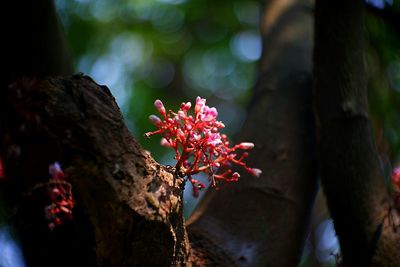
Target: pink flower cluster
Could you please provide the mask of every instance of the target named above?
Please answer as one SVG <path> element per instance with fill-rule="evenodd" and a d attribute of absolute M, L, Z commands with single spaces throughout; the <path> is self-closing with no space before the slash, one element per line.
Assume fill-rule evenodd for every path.
<path fill-rule="evenodd" d="M 72 194 L 72 188 L 71 184 L 65 181 L 65 176 L 63 172 L 59 163 L 55 162 L 49 166 L 49 173 L 51 177 L 48 183 L 48 193 L 50 198 L 51 204 L 45 207 L 45 215 L 48 221 L 49 221 L 48 225 L 49 229 L 53 230 L 56 226 L 60 225 L 67 219 L 72 219 L 72 210 L 74 206 L 74 202 Z"/>
<path fill-rule="evenodd" d="M 394 193 L 393 195 L 395 204 L 398 209 L 400 209 L 400 167 L 396 167 L 393 171 L 391 178 L 393 187 L 394 187 Z"/>
<path fill-rule="evenodd" d="M 198 196 L 199 190 L 206 186 L 192 176 L 202 172 L 206 173 L 211 181 L 211 185 L 215 187 L 218 180 L 229 182 L 237 181 L 240 176 L 239 172 L 233 172 L 230 168 L 232 163 L 241 166 L 248 172 L 253 175 L 258 177 L 262 172 L 260 169 L 248 167 L 243 160 L 248 156 L 248 152 L 244 152 L 238 155 L 238 150 L 249 150 L 253 148 L 255 144 L 248 142 L 243 142 L 237 145 L 231 146 L 229 141 L 226 135 L 219 132 L 225 126 L 221 121 L 217 121 L 217 108 L 206 106 L 206 99 L 197 97 L 193 116 L 189 112 L 192 106 L 190 102 L 182 103 L 177 113 L 171 111 L 167 112 L 163 104 L 160 100 L 155 100 L 154 105 L 163 118 L 154 115 L 150 115 L 149 119 L 158 129 L 155 131 L 146 133 L 145 136 L 149 137 L 159 133 L 162 137 L 160 145 L 174 149 L 177 161 L 176 168 L 177 172 L 183 174 L 193 186 L 193 192 L 194 196 Z M 221 174 L 216 171 L 220 168 L 224 170 Z"/>

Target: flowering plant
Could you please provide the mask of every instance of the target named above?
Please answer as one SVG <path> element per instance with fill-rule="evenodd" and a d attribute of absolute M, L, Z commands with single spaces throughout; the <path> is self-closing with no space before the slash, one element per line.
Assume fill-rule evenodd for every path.
<path fill-rule="evenodd" d="M 199 190 L 206 186 L 192 176 L 202 172 L 206 173 L 211 181 L 211 186 L 216 186 L 218 180 L 229 182 L 237 181 L 240 176 L 239 172 L 234 172 L 229 168 L 233 163 L 242 167 L 251 174 L 258 177 L 262 172 L 260 169 L 248 167 L 243 160 L 249 155 L 247 151 L 238 156 L 238 150 L 249 150 L 253 148 L 255 144 L 248 142 L 243 142 L 237 145 L 230 146 L 230 143 L 226 135 L 219 132 L 225 126 L 221 121 L 217 121 L 217 108 L 206 106 L 206 99 L 197 97 L 193 115 L 190 114 L 191 102 L 182 103 L 177 113 L 171 111 L 167 112 L 161 100 L 155 100 L 154 105 L 163 118 L 153 115 L 149 116 L 150 121 L 157 127 L 156 131 L 145 133 L 146 138 L 159 133 L 162 136 L 160 145 L 171 148 L 175 151 L 175 157 L 177 161 L 175 168 L 178 174 L 186 178 L 192 184 L 194 196 L 198 196 Z M 217 169 L 221 167 L 224 171 L 221 173 L 217 173 Z"/>
<path fill-rule="evenodd" d="M 394 190 L 393 195 L 394 201 L 396 208 L 400 209 L 400 167 L 396 167 L 393 171 L 391 176 L 392 184 Z"/>
<path fill-rule="evenodd" d="M 61 225 L 65 220 L 72 220 L 72 210 L 75 204 L 73 197 L 72 190 L 72 186 L 67 180 L 66 182 L 66 177 L 59 163 L 55 161 L 55 163 L 49 165 L 49 169 L 50 179 L 45 183 L 41 183 L 34 186 L 32 190 L 36 190 L 45 187 L 47 188 L 47 195 L 50 201 L 49 205 L 45 206 L 45 216 L 48 222 L 48 226 L 51 231 L 57 226 Z M 4 180 L 5 178 L 4 168 L 2 160 L 0 156 L 0 180 Z"/>
<path fill-rule="evenodd" d="M 45 207 L 45 216 L 49 222 L 48 227 L 52 230 L 57 226 L 63 223 L 67 218 L 68 220 L 72 219 L 72 210 L 75 204 L 73 198 L 72 191 L 72 187 L 70 183 L 65 180 L 65 175 L 61 168 L 60 164 L 57 161 L 49 166 L 49 173 L 51 177 L 48 183 L 48 193 L 51 203 Z"/>

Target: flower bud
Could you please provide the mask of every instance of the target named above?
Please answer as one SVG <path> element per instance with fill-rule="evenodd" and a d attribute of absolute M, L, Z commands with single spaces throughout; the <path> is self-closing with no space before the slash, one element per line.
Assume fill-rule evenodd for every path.
<path fill-rule="evenodd" d="M 218 128 L 224 128 L 225 127 L 224 123 L 220 122 L 222 121 L 217 121 L 213 124 Z"/>
<path fill-rule="evenodd" d="M 156 108 L 160 113 L 161 114 L 164 116 L 166 115 L 166 110 L 161 100 L 157 99 L 154 103 L 154 105 Z"/>
<path fill-rule="evenodd" d="M 180 112 L 179 110 L 177 114 L 180 120 L 183 120 L 185 117 L 186 119 L 186 113 L 185 115 L 184 111 L 180 110 Z"/>
<path fill-rule="evenodd" d="M 213 108 L 208 108 L 203 110 L 204 114 L 201 117 L 202 120 L 206 122 L 209 122 L 215 120 L 218 114 L 218 113 L 215 107 L 211 107 Z"/>
<path fill-rule="evenodd" d="M 254 143 L 248 142 L 244 142 L 240 143 L 238 146 L 237 144 L 237 148 L 245 150 L 248 150 L 254 148 Z"/>
<path fill-rule="evenodd" d="M 234 180 L 238 180 L 240 178 L 240 174 L 238 172 L 234 172 L 232 175 L 232 179 Z"/>
<path fill-rule="evenodd" d="M 172 147 L 172 144 L 165 138 L 161 138 L 160 143 L 161 146 L 168 147 Z"/>
<path fill-rule="evenodd" d="M 392 177 L 391 178 L 393 182 L 394 183 L 398 185 L 400 185 L 400 167 L 396 167 L 393 171 Z"/>
<path fill-rule="evenodd" d="M 191 102 L 186 102 L 188 103 L 182 103 L 181 106 L 181 110 L 186 111 L 188 111 L 191 107 Z"/>
<path fill-rule="evenodd" d="M 247 171 L 252 175 L 258 177 L 261 175 L 262 171 L 260 169 L 254 168 L 248 168 Z"/>
<path fill-rule="evenodd" d="M 50 164 L 49 167 L 49 173 L 52 177 L 53 179 L 57 179 L 61 180 L 64 179 L 64 173 L 61 168 L 60 164 L 57 162 L 53 163 L 55 164 Z"/>
<path fill-rule="evenodd" d="M 194 109 L 195 113 L 196 113 L 200 112 L 203 107 L 204 105 L 205 107 L 206 99 L 203 99 L 198 96 L 196 99 L 196 104 Z"/>
<path fill-rule="evenodd" d="M 192 194 L 194 198 L 198 198 L 199 196 L 199 190 L 200 192 L 199 188 L 193 185 L 192 188 Z"/>
<path fill-rule="evenodd" d="M 162 122 L 160 118 L 158 116 L 154 115 L 150 115 L 149 118 L 149 119 L 155 126 L 159 126 Z"/>

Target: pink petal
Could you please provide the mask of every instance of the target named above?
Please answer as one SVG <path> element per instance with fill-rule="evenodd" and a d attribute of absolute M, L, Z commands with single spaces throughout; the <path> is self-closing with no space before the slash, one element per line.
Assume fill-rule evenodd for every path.
<path fill-rule="evenodd" d="M 254 176 L 259 177 L 261 174 L 262 172 L 263 171 L 257 168 L 248 168 L 248 170 L 247 168 L 248 172 Z"/>
<path fill-rule="evenodd" d="M 159 126 L 162 122 L 160 118 L 158 116 L 154 115 L 150 115 L 149 118 L 149 119 L 155 126 Z"/>
<path fill-rule="evenodd" d="M 243 142 L 238 145 L 236 146 L 239 148 L 244 150 L 248 150 L 254 148 L 254 143 L 248 142 Z"/>
<path fill-rule="evenodd" d="M 154 103 L 154 105 L 156 108 L 160 113 L 161 114 L 164 116 L 166 114 L 166 110 L 161 100 L 157 99 Z"/>

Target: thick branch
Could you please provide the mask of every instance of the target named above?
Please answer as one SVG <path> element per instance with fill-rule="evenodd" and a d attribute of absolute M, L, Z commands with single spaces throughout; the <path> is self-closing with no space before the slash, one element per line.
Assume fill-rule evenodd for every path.
<path fill-rule="evenodd" d="M 317 187 L 315 163 L 314 128 L 312 109 L 311 76 L 312 31 L 312 13 L 307 1 L 284 1 L 268 1 L 262 22 L 263 48 L 263 56 L 260 63 L 261 72 L 255 90 L 255 94 L 250 106 L 247 121 L 238 140 L 254 142 L 256 146 L 249 161 L 249 165 L 263 169 L 263 175 L 259 178 L 242 176 L 239 182 L 228 188 L 222 188 L 209 203 L 202 217 L 192 225 L 189 231 L 198 230 L 223 248 L 239 266 L 273 266 L 288 267 L 296 266 L 299 262 L 308 225 L 308 221 Z"/>
<path fill-rule="evenodd" d="M 137 266 L 184 266 L 187 260 L 189 248 L 183 222 L 182 207 L 182 180 L 176 177 L 154 161 L 134 140 L 125 126 L 119 110 L 107 87 L 99 86 L 87 77 L 77 75 L 70 78 L 53 78 L 42 81 L 21 81 L 10 86 L 2 105 L 6 113 L 1 113 L 3 142 L 1 152 L 6 168 L 6 176 L 7 182 L 3 185 L 9 194 L 8 200 L 11 207 L 10 218 L 17 224 L 27 262 L 29 266 Z M 47 172 L 48 164 L 58 160 L 65 170 L 68 179 L 72 184 L 76 203 L 73 220 L 51 231 L 47 227 L 43 210 L 46 203 L 46 190 L 34 189 L 36 184 L 46 182 L 49 177 Z"/>
<path fill-rule="evenodd" d="M 364 66 L 363 5 L 362 0 L 352 1 L 317 1 L 316 15 L 315 54 L 315 63 L 314 70 L 317 107 L 319 120 L 320 142 L 321 176 L 329 207 L 341 245 L 346 266 L 400 266 L 400 234 L 395 232 L 395 228 L 389 221 L 389 207 L 388 194 L 386 190 L 378 156 L 374 143 L 368 112 L 366 80 Z"/>

